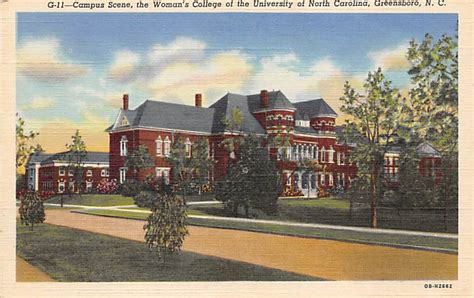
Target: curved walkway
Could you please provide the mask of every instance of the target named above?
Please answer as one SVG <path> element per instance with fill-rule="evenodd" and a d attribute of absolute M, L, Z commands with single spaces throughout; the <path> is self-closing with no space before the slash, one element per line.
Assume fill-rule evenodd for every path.
<path fill-rule="evenodd" d="M 330 280 L 444 280 L 457 279 L 457 255 L 407 249 L 350 243 L 328 240 L 302 238 L 241 231 L 188 226 L 190 234 L 185 240 L 183 250 L 239 261 Z M 143 222 L 131 220 L 96 216 L 74 213 L 63 210 L 47 210 L 46 223 L 74 228 L 142 242 L 144 237 Z"/>
<path fill-rule="evenodd" d="M 256 223 L 280 225 L 286 226 L 303 227 L 318 228 L 359 232 L 379 234 L 404 235 L 420 236 L 451 239 L 458 239 L 458 235 L 450 233 L 441 233 L 427 232 L 403 230 L 388 229 L 378 228 L 376 229 L 364 227 L 349 226 L 331 225 L 327 224 L 305 223 L 271 220 L 266 220 L 243 218 L 215 216 L 199 215 L 188 215 L 189 218 L 216 219 L 231 222 L 239 222 Z M 127 212 L 150 214 L 150 210 L 142 210 L 137 208 L 137 210 L 129 209 L 137 206 L 135 205 L 113 206 L 102 207 L 98 206 L 70 205 L 65 204 L 64 207 L 87 209 L 92 209 L 121 210 L 126 209 Z M 215 204 L 215 201 L 208 201 L 204 202 L 191 202 L 195 205 L 204 204 Z M 61 206 L 58 204 L 45 203 L 45 205 L 54 206 Z M 192 203 L 188 203 L 189 206 Z"/>
<path fill-rule="evenodd" d="M 19 282 L 54 282 L 57 281 L 53 279 L 48 275 L 36 267 L 27 262 L 20 257 L 16 256 L 16 281 Z"/>

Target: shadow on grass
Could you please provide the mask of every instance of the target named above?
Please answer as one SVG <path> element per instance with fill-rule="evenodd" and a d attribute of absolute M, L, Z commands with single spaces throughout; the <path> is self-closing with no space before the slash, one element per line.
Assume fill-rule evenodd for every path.
<path fill-rule="evenodd" d="M 34 232 L 29 231 L 27 227 L 17 226 L 17 254 L 27 261 L 36 266 L 58 281 L 75 282 L 105 282 L 134 281 L 297 281 L 322 280 L 313 277 L 300 275 L 270 268 L 183 251 L 178 255 L 167 255 L 165 263 L 158 259 L 155 253 L 149 250 L 145 244 L 133 241 L 66 228 L 45 224 L 37 226 Z"/>

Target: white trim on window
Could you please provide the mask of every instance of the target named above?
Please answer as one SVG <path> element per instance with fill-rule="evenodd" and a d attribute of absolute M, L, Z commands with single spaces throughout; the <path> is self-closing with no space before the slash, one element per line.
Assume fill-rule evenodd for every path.
<path fill-rule="evenodd" d="M 86 176 L 89 177 L 93 176 L 93 173 L 91 169 L 88 169 L 86 173 Z"/>
<path fill-rule="evenodd" d="M 171 142 L 168 136 L 167 135 L 164 141 L 164 154 L 167 158 L 170 154 L 171 146 Z"/>
<path fill-rule="evenodd" d="M 190 158 L 191 156 L 191 150 L 192 144 L 189 138 L 187 138 L 185 142 L 185 151 L 186 157 Z"/>
<path fill-rule="evenodd" d="M 124 134 L 121 138 L 120 143 L 120 156 L 126 156 L 127 154 L 127 145 L 128 141 L 126 136 Z"/>
<path fill-rule="evenodd" d="M 162 146 L 163 142 L 161 136 L 157 136 L 159 137 L 155 140 L 156 146 L 156 156 L 161 156 L 163 155 L 163 151 L 161 150 L 163 150 Z"/>
<path fill-rule="evenodd" d="M 119 170 L 119 180 L 120 184 L 122 184 L 126 181 L 126 177 L 127 169 L 126 167 L 121 167 Z"/>

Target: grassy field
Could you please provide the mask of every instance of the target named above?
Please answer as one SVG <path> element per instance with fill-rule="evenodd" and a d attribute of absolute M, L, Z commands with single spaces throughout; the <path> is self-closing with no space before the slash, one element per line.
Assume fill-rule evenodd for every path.
<path fill-rule="evenodd" d="M 348 210 L 350 206 L 349 202 L 346 200 L 328 198 L 326 199 L 312 199 L 308 200 L 294 199 L 283 199 L 279 200 L 279 207 L 289 206 L 291 207 L 295 206 L 310 207 L 315 207 L 333 209 L 339 209 Z"/>
<path fill-rule="evenodd" d="M 84 194 L 80 196 L 75 194 L 70 197 L 67 195 L 63 195 L 63 204 L 71 204 L 89 206 L 110 206 L 129 205 L 133 205 L 134 201 L 132 197 L 125 197 L 121 195 L 113 195 L 91 194 Z M 61 201 L 61 196 L 56 196 L 51 198 L 46 201 L 48 203 L 55 203 L 59 204 Z"/>
<path fill-rule="evenodd" d="M 349 207 L 349 202 L 345 200 L 333 199 L 299 200 L 301 199 L 283 199 L 278 201 L 278 214 L 274 215 L 266 215 L 262 213 L 249 212 L 252 216 L 261 219 L 290 221 L 306 223 L 315 223 L 336 225 L 370 227 L 370 216 L 371 212 L 369 208 L 361 209 L 363 208 L 354 209 L 351 214 Z M 409 230 L 433 232 L 446 232 L 457 233 L 458 227 L 457 211 L 451 211 L 448 215 L 448 229 L 445 231 L 443 212 L 442 210 L 410 210 L 398 211 L 394 209 L 378 208 L 378 227 L 383 228 Z M 204 205 L 200 206 L 190 206 L 190 209 L 201 212 L 205 214 L 217 216 L 232 217 L 233 215 L 223 209 L 223 205 Z"/>
<path fill-rule="evenodd" d="M 399 245 L 421 246 L 419 247 L 457 250 L 458 244 L 457 239 L 445 239 L 430 237 L 426 237 L 407 235 L 391 235 L 329 229 L 302 227 L 286 226 L 271 224 L 236 222 L 232 222 L 214 219 L 188 218 L 188 223 L 192 225 L 210 227 L 225 228 L 286 235 L 320 238 L 336 240 L 388 245 L 396 246 Z M 94 215 L 108 216 L 137 219 L 146 219 L 148 215 L 143 213 L 136 213 L 124 211 L 110 210 L 82 210 L 79 212 Z"/>
<path fill-rule="evenodd" d="M 108 282 L 131 281 L 292 281 L 319 280 L 314 278 L 245 263 L 233 261 L 187 252 L 182 252 L 178 255 L 167 255 L 165 264 L 161 262 L 153 252 L 143 243 L 61 227 L 44 224 L 36 227 L 34 232 L 30 232 L 27 227 L 19 226 L 17 230 L 17 254 L 58 281 L 75 282 Z"/>

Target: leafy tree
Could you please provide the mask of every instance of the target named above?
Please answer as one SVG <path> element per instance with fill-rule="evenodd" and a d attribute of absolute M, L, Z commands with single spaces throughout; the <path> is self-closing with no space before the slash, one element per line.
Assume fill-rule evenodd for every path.
<path fill-rule="evenodd" d="M 126 157 L 124 165 L 133 171 L 134 179 L 136 181 L 138 180 L 139 170 L 150 168 L 154 166 L 154 161 L 153 157 L 149 154 L 148 149 L 146 145 L 140 145 L 132 150 Z"/>
<path fill-rule="evenodd" d="M 167 252 L 168 253 L 174 253 L 178 252 L 183 244 L 185 236 L 189 233 L 186 226 L 186 220 L 187 216 L 186 211 L 186 205 L 184 199 L 178 197 L 171 193 L 165 192 L 159 192 L 154 200 L 152 200 L 153 204 L 151 208 L 152 214 L 147 218 L 147 222 L 144 226 L 145 234 L 145 241 L 151 249 L 156 249 L 159 258 L 162 258 L 164 263 Z"/>
<path fill-rule="evenodd" d="M 28 158 L 32 153 L 37 152 L 41 152 L 43 151 L 42 147 L 38 144 L 34 146 L 30 144 L 39 134 L 39 133 L 31 131 L 27 132 L 25 130 L 25 120 L 17 115 L 16 124 L 16 165 L 17 171 L 24 167 L 25 163 L 26 163 Z"/>
<path fill-rule="evenodd" d="M 412 129 L 420 139 L 430 142 L 441 154 L 442 165 L 438 170 L 441 175 L 441 181 L 439 185 L 438 200 L 445 206 L 445 224 L 449 206 L 457 206 L 458 194 L 457 186 L 458 182 L 458 74 L 458 45 L 457 36 L 453 37 L 446 35 L 435 41 L 431 35 L 426 34 L 421 43 L 411 40 L 407 58 L 410 63 L 409 74 L 411 78 L 412 87 L 410 91 L 408 105 L 413 124 Z"/>
<path fill-rule="evenodd" d="M 87 160 L 87 152 L 85 143 L 82 139 L 82 137 L 77 129 L 75 133 L 71 138 L 71 143 L 65 145 L 68 150 L 67 158 L 68 166 L 68 170 L 73 172 L 73 180 L 77 186 L 77 192 L 81 195 L 83 181 L 84 179 L 84 165 Z M 68 192 L 70 196 L 71 194 L 72 188 L 68 187 Z M 63 205 L 63 200 L 61 195 L 61 208 Z"/>
<path fill-rule="evenodd" d="M 182 192 L 183 198 L 185 198 L 186 193 L 189 188 L 191 182 L 192 176 L 192 165 L 191 160 L 188 156 L 186 150 L 186 146 L 178 135 L 175 140 L 170 149 L 170 155 L 165 159 L 171 164 L 173 171 L 172 170 L 173 178 L 173 182 L 178 185 Z"/>
<path fill-rule="evenodd" d="M 277 212 L 277 201 L 280 190 L 280 176 L 275 164 L 269 157 L 267 149 L 261 145 L 262 141 L 254 135 L 245 136 L 240 145 L 239 160 L 229 165 L 229 173 L 224 181 L 220 181 L 217 185 L 216 190 L 216 198 L 224 203 L 226 208 L 237 216 L 239 207 L 243 207 L 248 218 L 250 207 L 261 210 L 268 214 Z"/>
<path fill-rule="evenodd" d="M 344 129 L 351 137 L 356 144 L 356 146 L 350 157 L 357 163 L 358 169 L 358 178 L 361 183 L 358 185 L 370 186 L 369 198 L 371 209 L 371 226 L 377 228 L 377 203 L 378 199 L 383 193 L 381 178 L 383 167 L 384 157 L 390 145 L 396 141 L 398 128 L 401 117 L 401 96 L 396 89 L 391 87 L 391 82 L 385 79 L 380 67 L 377 71 L 369 73 L 364 85 L 366 94 L 363 96 L 356 92 L 347 81 L 344 87 L 344 94 L 340 99 L 343 103 L 341 110 L 351 116 L 351 119 L 346 121 Z"/>
<path fill-rule="evenodd" d="M 38 192 L 29 190 L 20 194 L 20 205 L 19 210 L 20 216 L 20 220 L 22 224 L 29 226 L 32 231 L 34 230 L 34 225 L 36 224 L 43 223 L 45 219 L 45 215 L 43 203 L 43 199 L 41 197 Z"/>
<path fill-rule="evenodd" d="M 199 195 L 201 195 L 202 191 L 201 192 L 202 186 L 209 183 L 209 173 L 215 163 L 209 156 L 209 145 L 207 140 L 203 138 L 199 138 L 193 145 L 192 154 L 190 164 L 191 162 L 192 173 L 199 186 Z"/>
<path fill-rule="evenodd" d="M 222 122 L 226 127 L 232 136 L 223 140 L 221 143 L 228 151 L 231 159 L 236 159 L 235 152 L 236 148 L 242 140 L 241 132 L 243 121 L 243 115 L 239 107 L 236 107 L 231 110 L 230 118 L 226 117 L 222 118 Z"/>

